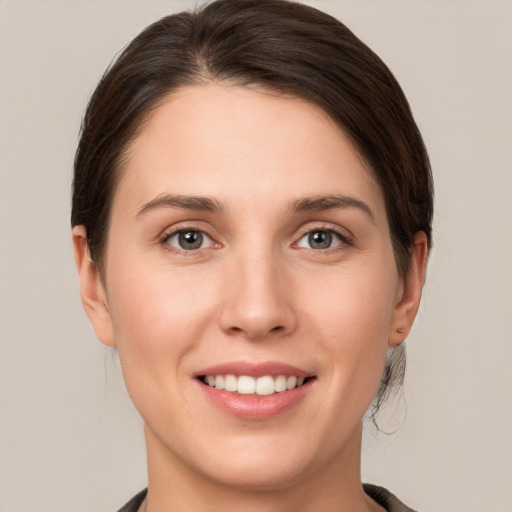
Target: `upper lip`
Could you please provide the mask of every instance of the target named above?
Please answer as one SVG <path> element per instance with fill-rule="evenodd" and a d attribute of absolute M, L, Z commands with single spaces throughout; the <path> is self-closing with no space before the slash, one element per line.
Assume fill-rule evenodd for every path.
<path fill-rule="evenodd" d="M 233 361 L 213 365 L 196 372 L 194 376 L 196 377 L 208 375 L 222 375 L 231 374 L 239 376 L 242 375 L 257 377 L 267 375 L 276 376 L 281 375 L 303 377 L 312 377 L 314 374 L 305 370 L 292 365 L 274 361 L 257 362 L 245 361 Z"/>

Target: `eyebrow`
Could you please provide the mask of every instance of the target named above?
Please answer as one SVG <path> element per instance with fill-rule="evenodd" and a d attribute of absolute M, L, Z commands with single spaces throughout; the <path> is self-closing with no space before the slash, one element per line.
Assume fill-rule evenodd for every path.
<path fill-rule="evenodd" d="M 224 205 L 220 202 L 212 198 L 200 196 L 177 195 L 171 194 L 162 194 L 145 204 L 139 211 L 136 216 L 137 218 L 150 211 L 163 208 L 175 208 L 198 211 L 205 211 L 218 214 L 225 211 Z"/>
<path fill-rule="evenodd" d="M 209 197 L 168 194 L 162 194 L 145 204 L 139 211 L 136 216 L 137 218 L 150 211 L 163 208 L 176 208 L 197 211 L 204 211 L 219 214 L 226 212 L 224 204 L 217 200 Z M 352 196 L 336 195 L 323 195 L 319 196 L 305 197 L 290 202 L 289 209 L 290 213 L 336 209 L 357 208 L 366 214 L 374 224 L 375 222 L 375 217 L 369 206 L 364 202 Z"/>
<path fill-rule="evenodd" d="M 301 198 L 294 201 L 290 204 L 290 212 L 297 212 L 318 211 L 336 209 L 357 208 L 366 214 L 374 224 L 375 222 L 375 217 L 370 207 L 364 202 L 352 196 L 336 195 L 323 195 L 321 196 L 317 196 Z"/>

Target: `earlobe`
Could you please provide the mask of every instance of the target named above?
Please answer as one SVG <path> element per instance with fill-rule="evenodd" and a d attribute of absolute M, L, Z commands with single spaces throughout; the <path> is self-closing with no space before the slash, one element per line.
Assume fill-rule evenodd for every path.
<path fill-rule="evenodd" d="M 86 228 L 82 225 L 73 227 L 72 236 L 75 260 L 80 284 L 80 293 L 83 307 L 88 317 L 99 340 L 105 345 L 114 347 L 116 346 L 111 315 L 108 304 L 106 292 L 97 267 L 91 258 L 86 236 Z"/>
<path fill-rule="evenodd" d="M 390 330 L 388 343 L 390 347 L 395 346 L 404 341 L 412 327 L 420 304 L 422 290 L 425 278 L 428 244 L 427 238 L 424 232 L 419 232 L 415 234 L 413 246 L 411 248 L 411 259 L 409 269 L 407 275 L 402 284 L 399 298 L 394 310 Z"/>

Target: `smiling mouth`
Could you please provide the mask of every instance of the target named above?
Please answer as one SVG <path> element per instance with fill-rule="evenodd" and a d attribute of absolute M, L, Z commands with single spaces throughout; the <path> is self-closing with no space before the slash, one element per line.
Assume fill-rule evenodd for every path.
<path fill-rule="evenodd" d="M 245 375 L 221 374 L 215 375 L 202 375 L 198 377 L 201 382 L 210 387 L 240 395 L 247 395 L 268 396 L 299 388 L 315 377 L 307 377 L 288 375 L 279 375 L 275 376 L 267 375 L 256 377 Z"/>

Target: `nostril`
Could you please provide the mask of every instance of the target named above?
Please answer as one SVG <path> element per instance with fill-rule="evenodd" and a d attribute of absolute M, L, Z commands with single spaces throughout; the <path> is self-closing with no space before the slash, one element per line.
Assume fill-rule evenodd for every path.
<path fill-rule="evenodd" d="M 278 325 L 265 332 L 270 333 L 281 333 L 285 331 L 286 330 L 284 326 L 280 325 Z M 237 334 L 243 332 L 247 330 L 237 326 L 233 326 L 229 329 L 232 334 Z M 257 337 L 261 337 L 263 335 L 261 334 L 257 334 Z M 254 336 L 254 332 L 253 331 L 252 336 Z"/>

